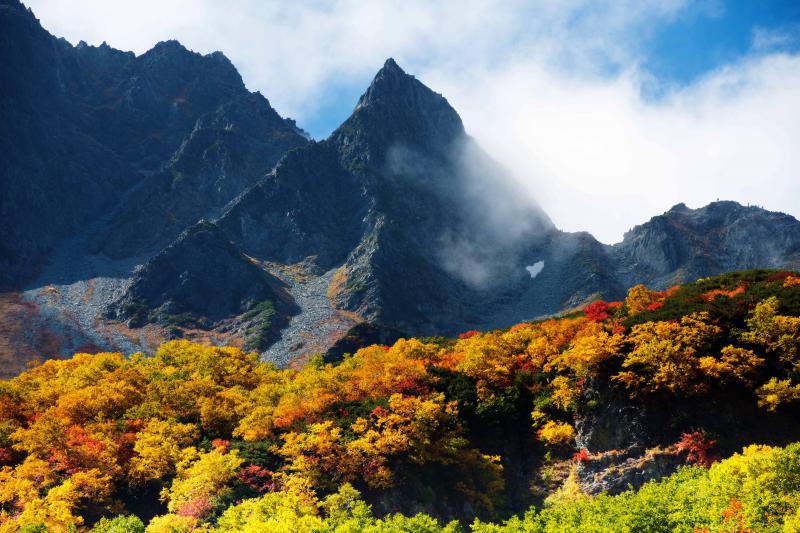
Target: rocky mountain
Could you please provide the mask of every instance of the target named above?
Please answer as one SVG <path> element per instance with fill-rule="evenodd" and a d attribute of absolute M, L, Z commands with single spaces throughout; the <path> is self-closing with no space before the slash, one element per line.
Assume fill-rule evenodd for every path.
<path fill-rule="evenodd" d="M 218 216 L 222 208 L 271 169 L 284 153 L 306 143 L 294 127 L 279 116 L 261 94 L 245 93 L 200 116 L 163 169 L 146 177 L 126 196 L 109 223 L 100 229 L 93 237 L 93 253 L 101 252 L 112 257 L 127 257 L 157 250 L 166 245 L 188 225 L 197 221 L 198 217 L 211 218 Z"/>
<path fill-rule="evenodd" d="M 72 353 L 76 348 L 136 350 L 175 336 L 249 345 L 281 365 L 314 353 L 351 349 L 361 340 L 392 339 L 402 334 L 434 335 L 504 326 L 578 306 L 598 296 L 617 298 L 628 286 L 643 282 L 656 288 L 733 269 L 756 267 L 797 267 L 800 260 L 800 222 L 790 216 L 723 201 L 693 211 L 682 204 L 630 231 L 621 243 L 607 247 L 587 233 L 564 233 L 467 134 L 459 116 L 446 99 L 387 59 L 345 122 L 323 141 L 309 141 L 292 121 L 280 117 L 261 94 L 248 92 L 234 66 L 219 52 L 201 56 L 170 40 L 139 56 L 103 46 L 72 45 L 45 32 L 30 11 L 14 0 L 0 0 L 0 60 L 16 74 L 0 85 L 0 104 L 5 118 L 0 125 L 0 281 L 5 288 L 0 337 L 10 339 L 2 349 L 12 360 Z M 30 338 L 51 339 L 34 346 Z"/>
<path fill-rule="evenodd" d="M 612 247 L 612 253 L 618 266 L 618 276 L 624 286 L 640 282 L 660 288 L 715 273 L 751 268 L 756 265 L 763 267 L 798 268 L 800 264 L 800 226 L 795 218 L 787 214 L 770 212 L 756 207 L 746 207 L 734 202 L 722 201 L 694 210 L 680 203 L 662 215 L 658 216 L 626 233 L 622 242 Z"/>
<path fill-rule="evenodd" d="M 294 308 L 280 281 L 267 273 L 237 249 L 215 225 L 202 221 L 187 229 L 172 243 L 137 271 L 128 290 L 111 309 L 110 317 L 125 321 L 132 327 L 140 327 L 147 323 L 157 323 L 168 328 L 182 327 L 208 329 L 212 327 L 234 329 L 253 348 L 265 348 L 284 324 Z M 228 317 L 238 317 L 236 322 L 224 322 Z M 202 263 L 195 260 L 198 256 L 206 258 Z"/>
<path fill-rule="evenodd" d="M 46 32 L 31 11 L 15 0 L 0 1 L 0 60 L 5 74 L 0 89 L 0 176 L 0 286 L 8 289 L 28 280 L 55 245 L 123 202 L 110 227 L 123 239 L 158 228 L 158 237 L 167 232 L 173 239 L 184 227 L 220 207 L 269 169 L 287 149 L 307 142 L 292 122 L 279 118 L 262 96 L 248 92 L 234 66 L 219 52 L 204 56 L 190 51 L 175 41 L 162 42 L 140 57 L 102 45 L 96 48 L 82 42 L 75 46 Z M 138 245 L 136 241 L 126 251 L 105 239 L 95 248 L 116 255 L 129 255 Z M 216 189 L 193 205 L 184 190 L 203 186 Z M 162 229 L 163 218 L 173 219 L 181 220 L 167 231 Z M 134 223 L 128 215 L 133 204 L 140 219 Z M 184 185 L 165 180 L 169 177 L 187 177 Z M 152 237 L 153 242 L 163 245 L 169 240 Z"/>
<path fill-rule="evenodd" d="M 313 257 L 312 267 L 321 273 L 336 268 L 335 281 L 328 295 L 336 307 L 393 327 L 433 333 L 465 319 L 473 311 L 462 302 L 463 294 L 479 292 L 483 285 L 492 285 L 491 275 L 501 275 L 510 269 L 498 258 L 505 253 L 509 258 L 539 240 L 553 226 L 540 210 L 515 202 L 510 185 L 492 195 L 503 199 L 507 209 L 522 222 L 511 237 L 502 236 L 504 221 L 474 215 L 464 208 L 467 203 L 486 213 L 491 209 L 480 189 L 492 183 L 502 188 L 494 163 L 466 136 L 459 117 L 446 100 L 404 72 L 390 58 L 359 101 L 351 117 L 327 139 L 288 154 L 268 178 L 239 197 L 219 219 L 218 224 L 250 255 L 271 262 L 292 263 Z"/>

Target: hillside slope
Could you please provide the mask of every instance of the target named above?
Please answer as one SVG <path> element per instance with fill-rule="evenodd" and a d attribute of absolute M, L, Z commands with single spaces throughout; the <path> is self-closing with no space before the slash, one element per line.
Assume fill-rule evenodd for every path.
<path fill-rule="evenodd" d="M 53 529 L 90 526 L 101 518 L 130 513 L 149 523 L 152 532 L 204 526 L 240 530 L 283 518 L 291 530 L 301 530 L 319 514 L 336 520 L 335 506 L 362 498 L 377 517 L 424 512 L 440 520 L 504 520 L 533 506 L 565 504 L 563 515 L 554 506 L 541 512 L 540 520 L 579 524 L 589 516 L 623 521 L 627 511 L 661 526 L 681 519 L 691 524 L 724 522 L 727 511 L 756 530 L 791 519 L 797 505 L 797 443 L 783 450 L 751 446 L 743 457 L 732 455 L 751 445 L 785 446 L 800 440 L 796 419 L 800 414 L 800 273 L 758 270 L 707 278 L 659 292 L 633 286 L 623 302 L 596 301 L 566 317 L 518 324 L 508 329 L 464 332 L 458 338 L 400 339 L 391 346 L 371 345 L 334 364 L 315 358 L 299 369 L 278 369 L 239 349 L 170 341 L 153 355 L 77 354 L 69 360 L 46 362 L 0 385 L 0 526 L 10 529 L 42 523 Z M 620 494 L 679 471 L 675 478 L 611 500 L 597 493 Z M 690 494 L 693 487 L 708 486 L 691 501 L 670 500 L 670 494 Z M 655 498 L 636 512 L 624 506 L 638 498 Z M 767 482 L 755 472 L 785 478 L 786 482 Z M 687 514 L 660 515 L 664 506 Z M 776 501 L 764 502 L 758 495 L 775 494 Z M 365 507 L 363 519 L 374 520 Z"/>

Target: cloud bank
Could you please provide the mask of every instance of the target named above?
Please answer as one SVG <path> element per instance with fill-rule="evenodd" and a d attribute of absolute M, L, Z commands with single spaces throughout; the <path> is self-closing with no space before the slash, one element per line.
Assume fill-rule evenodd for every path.
<path fill-rule="evenodd" d="M 791 26 L 777 31 L 759 27 L 753 32 L 751 53 L 730 64 L 723 65 L 687 85 L 673 85 L 651 77 L 642 67 L 648 39 L 658 28 L 689 16 L 718 16 L 725 5 L 719 2 L 656 1 L 467 1 L 435 3 L 418 0 L 371 2 L 295 2 L 148 0 L 126 3 L 98 0 L 34 0 L 29 3 L 48 29 L 75 42 L 81 39 L 142 53 L 158 41 L 174 37 L 198 52 L 221 50 L 234 62 L 251 90 L 260 90 L 282 114 L 296 118 L 301 126 L 327 119 L 331 130 L 353 108 L 356 98 L 386 57 L 394 56 L 404 68 L 447 97 L 461 115 L 469 132 L 497 159 L 513 171 L 517 179 L 563 230 L 588 230 L 605 243 L 618 241 L 626 230 L 681 201 L 695 208 L 717 199 L 730 199 L 800 216 L 800 57 L 784 51 L 786 42 L 796 38 Z"/>

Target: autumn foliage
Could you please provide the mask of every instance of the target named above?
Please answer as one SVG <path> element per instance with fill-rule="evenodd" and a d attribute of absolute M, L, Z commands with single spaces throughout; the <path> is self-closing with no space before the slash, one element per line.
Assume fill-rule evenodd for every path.
<path fill-rule="evenodd" d="M 711 450 L 717 442 L 708 438 L 699 431 L 689 433 L 683 433 L 680 440 L 676 445 L 677 450 L 686 454 L 686 461 L 693 464 L 701 466 L 708 467 L 713 463 L 715 459 L 711 454 Z"/>
<path fill-rule="evenodd" d="M 264 514 L 263 505 L 311 523 L 347 507 L 348 493 L 385 505 L 390 495 L 402 500 L 435 493 L 430 509 L 467 507 L 474 517 L 495 518 L 508 512 L 509 460 L 502 438 L 492 438 L 499 427 L 511 428 L 527 453 L 541 463 L 545 456 L 581 463 L 592 461 L 594 450 L 576 449 L 575 415 L 589 406 L 591 383 L 602 378 L 615 390 L 638 402 L 675 402 L 733 388 L 764 413 L 779 413 L 800 403 L 800 284 L 751 273 L 745 283 L 738 277 L 704 280 L 662 292 L 634 286 L 623 303 L 592 302 L 582 312 L 486 332 L 470 331 L 449 340 L 401 339 L 391 346 L 368 346 L 334 364 L 315 359 L 300 369 L 278 369 L 237 348 L 204 346 L 184 341 L 168 341 L 154 355 L 78 354 L 67 360 L 50 360 L 0 385 L 0 531 L 39 525 L 55 530 L 82 529 L 143 510 L 154 516 L 147 531 L 187 530 L 212 526 L 235 532 Z M 710 466 L 713 439 L 688 430 L 674 448 L 694 464 Z"/>

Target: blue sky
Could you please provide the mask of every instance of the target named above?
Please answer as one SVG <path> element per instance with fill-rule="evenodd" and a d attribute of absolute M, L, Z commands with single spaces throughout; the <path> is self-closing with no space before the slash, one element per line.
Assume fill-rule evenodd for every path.
<path fill-rule="evenodd" d="M 700 76 L 724 64 L 729 64 L 754 51 L 754 37 L 764 31 L 772 32 L 786 39 L 771 44 L 767 49 L 759 52 L 773 52 L 777 49 L 792 52 L 800 50 L 800 3 L 796 0 L 740 0 L 690 6 L 680 16 L 657 27 L 650 38 L 646 40 L 643 47 L 645 56 L 642 67 L 664 83 L 690 83 Z"/>
<path fill-rule="evenodd" d="M 199 53 L 222 50 L 238 68 L 249 88 L 263 93 L 281 114 L 292 117 L 315 138 L 322 139 L 349 115 L 357 99 L 387 57 L 394 57 L 403 68 L 446 97 L 462 116 L 468 132 L 520 182 L 535 202 L 541 203 L 558 225 L 566 230 L 588 230 L 604 242 L 617 242 L 626 230 L 682 201 L 695 208 L 721 197 L 800 215 L 800 30 L 800 1 L 648 0 L 385 0 L 300 0 L 293 2 L 262 0 L 139 0 L 135 2 L 96 0 L 29 0 L 29 4 L 48 30 L 75 43 L 80 40 L 143 53 L 160 40 L 175 38 Z"/>

